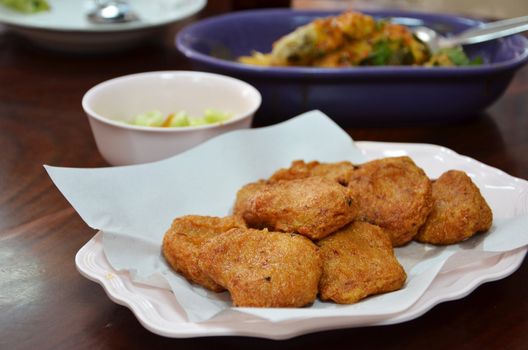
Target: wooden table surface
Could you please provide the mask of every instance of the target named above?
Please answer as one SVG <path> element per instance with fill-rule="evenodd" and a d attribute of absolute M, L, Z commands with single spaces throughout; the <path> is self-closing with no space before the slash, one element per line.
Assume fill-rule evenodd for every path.
<path fill-rule="evenodd" d="M 178 27 L 169 29 L 164 39 L 125 53 L 100 56 L 84 56 L 56 53 L 36 48 L 11 33 L 0 33 L 0 349 L 185 349 L 216 348 L 244 349 L 293 348 L 324 348 L 331 346 L 342 348 L 422 349 L 528 349 L 528 263 L 524 262 L 518 270 L 509 277 L 482 285 L 465 298 L 441 304 L 417 319 L 398 325 L 337 330 L 315 333 L 280 342 L 253 338 L 233 337 L 209 337 L 190 339 L 169 339 L 151 333 L 140 324 L 130 310 L 111 301 L 99 285 L 84 278 L 77 272 L 74 262 L 75 253 L 95 234 L 81 219 L 56 189 L 44 171 L 42 164 L 73 167 L 98 167 L 107 165 L 96 149 L 87 120 L 80 106 L 81 97 L 88 88 L 106 79 L 135 72 L 170 69 L 189 69 L 188 63 L 174 49 L 173 39 Z M 528 66 L 519 72 L 504 96 L 483 115 L 470 122 L 451 125 L 378 128 L 356 128 L 347 130 L 357 140 L 365 140 L 432 143 L 445 146 L 521 178 L 528 178 Z M 229 10 L 231 4 L 212 0 L 201 17 Z"/>

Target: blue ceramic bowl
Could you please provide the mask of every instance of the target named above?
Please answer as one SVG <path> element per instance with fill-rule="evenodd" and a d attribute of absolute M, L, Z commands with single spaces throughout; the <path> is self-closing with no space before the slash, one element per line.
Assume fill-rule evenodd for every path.
<path fill-rule="evenodd" d="M 233 76 L 245 80 L 258 88 L 263 98 L 263 104 L 257 117 L 266 116 L 267 123 L 277 122 L 311 109 L 320 109 L 343 125 L 392 125 L 422 122 L 449 122 L 466 120 L 477 116 L 501 96 L 517 70 L 528 61 L 528 39 L 520 35 L 466 47 L 466 51 L 470 57 L 481 56 L 485 63 L 479 66 L 450 68 L 398 66 L 343 68 L 281 67 L 260 67 L 236 63 L 237 56 L 248 55 L 253 50 L 269 53 L 273 41 L 317 17 L 335 15 L 339 12 L 321 11 L 301 11 L 286 9 L 271 9 L 236 12 L 206 19 L 187 26 L 178 35 L 176 40 L 178 49 L 191 61 L 195 69 L 210 71 Z M 483 23 L 476 20 L 456 16 L 393 11 L 365 12 L 376 17 L 391 17 L 400 23 L 410 26 L 425 25 L 445 34 L 456 33 Z"/>

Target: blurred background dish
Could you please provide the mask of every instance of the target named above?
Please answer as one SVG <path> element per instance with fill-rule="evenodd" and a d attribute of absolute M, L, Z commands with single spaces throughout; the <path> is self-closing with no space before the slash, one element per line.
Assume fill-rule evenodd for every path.
<path fill-rule="evenodd" d="M 340 11 L 315 11 L 280 9 L 242 11 L 202 20 L 183 29 L 178 35 L 176 41 L 178 49 L 191 61 L 195 68 L 231 75 L 245 80 L 257 87 L 263 96 L 263 105 L 259 112 L 268 116 L 267 123 L 280 121 L 311 109 L 320 109 L 344 125 L 398 125 L 412 123 L 448 122 L 465 120 L 477 116 L 501 96 L 517 70 L 528 61 L 528 39 L 520 35 L 471 46 L 465 48 L 470 57 L 481 56 L 485 62 L 482 66 L 437 68 L 400 66 L 331 68 L 295 67 L 261 67 L 241 64 L 235 61 L 237 57 L 250 54 L 252 50 L 269 52 L 274 41 L 298 27 L 318 17 L 336 15 Z M 425 25 L 443 34 L 456 33 L 481 24 L 478 20 L 458 16 L 389 10 L 364 12 L 376 17 L 391 17 L 399 23 L 410 26 Z"/>
<path fill-rule="evenodd" d="M 391 9 L 408 10 L 431 13 L 446 13 L 466 16 L 476 18 L 485 18 L 496 19 L 514 17 L 528 15 L 528 2 L 516 0 L 503 0 L 499 1 L 489 0 L 438 0 L 434 1 L 430 0 L 291 0 L 291 7 L 301 9 L 322 9 L 344 10 L 353 8 L 359 10 L 368 10 Z"/>
<path fill-rule="evenodd" d="M 255 113 L 261 102 L 261 96 L 255 88 L 240 80 L 216 74 L 188 71 L 161 71 L 134 74 L 115 78 L 101 83 L 88 90 L 82 99 L 82 106 L 88 117 L 98 150 L 105 160 L 112 165 L 125 165 L 143 163 L 164 159 L 186 150 L 210 138 L 229 131 L 250 127 Z M 130 124 L 137 115 L 150 111 L 158 111 L 165 115 L 179 111 L 185 111 L 190 115 L 197 116 L 202 114 L 207 108 L 231 114 L 230 118 L 224 122 L 208 125 L 177 127 L 163 127 L 139 126 Z"/>
<path fill-rule="evenodd" d="M 151 37 L 167 26 L 189 17 L 201 10 L 206 4 L 206 0 L 129 0 L 130 5 L 139 16 L 139 20 L 126 23 L 111 23 L 107 24 L 93 23 L 88 19 L 87 14 L 95 8 L 96 4 L 93 0 L 49 0 L 50 10 L 30 14 L 19 12 L 5 6 L 0 5 L 0 23 L 5 25 L 9 29 L 25 37 L 39 46 L 67 52 L 96 53 L 116 51 L 132 47 Z"/>

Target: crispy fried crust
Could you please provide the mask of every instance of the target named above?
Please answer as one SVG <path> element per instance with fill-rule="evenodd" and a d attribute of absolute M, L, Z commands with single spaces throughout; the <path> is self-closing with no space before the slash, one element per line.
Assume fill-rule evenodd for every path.
<path fill-rule="evenodd" d="M 227 217 L 223 218 L 203 216 L 190 215 L 174 219 L 170 228 L 166 233 L 163 240 L 162 251 L 166 259 L 173 268 L 191 281 L 200 285 L 213 291 L 221 291 L 225 289 L 217 284 L 205 274 L 198 266 L 198 257 L 200 249 L 209 239 L 234 228 L 244 227 L 244 224 L 238 219 L 234 217 Z"/>
<path fill-rule="evenodd" d="M 301 179 L 277 181 L 272 183 L 259 182 L 246 185 L 239 191 L 234 208 L 235 215 L 241 216 L 248 226 L 254 228 L 267 228 L 275 231 L 299 233 L 312 239 L 320 239 L 337 230 L 350 222 L 355 218 L 357 209 L 348 189 L 333 181 L 316 176 Z"/>
<path fill-rule="evenodd" d="M 349 304 L 354 303 L 368 296 L 392 291 L 400 289 L 404 285 L 406 278 L 406 273 L 395 257 L 392 245 L 390 240 L 380 227 L 364 222 L 357 221 L 332 235 L 318 242 L 323 263 L 323 273 L 319 285 L 320 300 L 330 300 L 342 304 Z"/>
<path fill-rule="evenodd" d="M 375 160 L 363 164 L 352 173 L 349 186 L 352 192 L 352 197 L 358 201 L 359 211 L 358 219 L 381 226 L 390 236 L 393 246 L 400 246 L 412 240 L 419 228 L 425 221 L 432 208 L 431 184 L 424 171 L 420 168 L 408 157 L 395 157 Z"/>
<path fill-rule="evenodd" d="M 245 212 L 248 210 L 248 206 L 251 201 L 253 196 L 257 193 L 266 189 L 268 184 L 267 181 L 259 180 L 259 181 L 247 184 L 240 188 L 237 193 L 236 198 L 233 209 L 233 214 L 241 220 L 244 221 L 243 217 Z"/>
<path fill-rule="evenodd" d="M 311 241 L 300 235 L 263 230 L 245 229 L 236 229 L 213 238 L 203 246 L 199 259 L 199 265 L 215 282 L 229 290 L 234 306 L 263 307 L 300 307 L 311 303 L 316 299 L 318 282 L 320 278 L 322 265 L 317 248 Z"/>
<path fill-rule="evenodd" d="M 337 182 L 342 185 L 347 186 L 354 168 L 353 164 L 347 161 L 345 161 L 334 163 L 319 163 L 318 161 L 314 161 L 307 163 L 302 160 L 297 160 L 292 162 L 291 166 L 288 168 L 284 168 L 277 171 L 267 180 L 271 182 L 282 180 L 289 180 L 305 178 L 313 176 L 320 176 Z"/>
<path fill-rule="evenodd" d="M 420 229 L 419 233 L 415 236 L 415 240 L 422 242 L 436 244 L 453 244 L 464 240 L 479 232 L 487 231 L 491 227 L 492 221 L 492 211 L 481 194 L 479 189 L 465 173 L 461 171 L 451 170 L 441 175 L 432 185 L 432 194 L 434 202 L 433 209 L 426 222 Z"/>

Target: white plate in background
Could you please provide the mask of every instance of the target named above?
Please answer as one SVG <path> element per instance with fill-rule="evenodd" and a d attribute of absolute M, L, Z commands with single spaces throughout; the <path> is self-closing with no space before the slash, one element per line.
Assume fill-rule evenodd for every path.
<path fill-rule="evenodd" d="M 51 10 L 32 14 L 27 14 L 15 11 L 5 6 L 0 5 L 0 23 L 5 25 L 13 31 L 25 37 L 40 46 L 63 51 L 76 52 L 88 52 L 97 53 L 109 51 L 114 51 L 130 47 L 155 34 L 164 27 L 182 20 L 195 14 L 206 5 L 207 0 L 130 0 L 129 2 L 141 20 L 132 22 L 116 24 L 95 24 L 88 21 L 86 15 L 94 6 L 94 2 L 90 0 L 48 0 Z"/>

